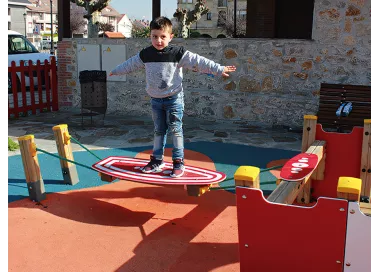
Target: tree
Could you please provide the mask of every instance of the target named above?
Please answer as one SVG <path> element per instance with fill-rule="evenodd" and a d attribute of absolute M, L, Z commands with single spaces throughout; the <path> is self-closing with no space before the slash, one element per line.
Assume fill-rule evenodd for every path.
<path fill-rule="evenodd" d="M 107 31 L 108 32 L 114 32 L 114 26 L 108 23 L 104 23 L 100 22 L 98 23 L 99 31 L 103 32 L 103 33 Z"/>
<path fill-rule="evenodd" d="M 98 16 L 100 15 L 101 10 L 108 6 L 110 0 L 96 0 L 98 1 L 92 0 L 70 0 L 71 2 L 76 4 L 76 5 L 84 8 L 87 12 L 83 17 L 87 19 L 88 21 L 88 37 L 90 38 L 94 38 L 98 37 L 98 24 L 96 24 L 98 20 Z"/>
<path fill-rule="evenodd" d="M 148 38 L 150 35 L 150 28 L 148 27 L 139 27 L 134 24 L 133 23 L 132 30 L 132 37 L 135 38 Z"/>
<path fill-rule="evenodd" d="M 86 24 L 87 24 L 86 20 L 83 17 L 83 11 L 82 13 L 79 9 L 77 10 L 72 10 L 70 14 L 70 28 L 72 33 L 75 34 L 79 34 L 84 33 Z"/>
<path fill-rule="evenodd" d="M 176 17 L 179 23 L 179 37 L 186 38 L 188 38 L 188 35 L 191 24 L 192 24 L 197 21 L 200 20 L 201 16 L 209 12 L 209 8 L 205 6 L 205 0 L 197 0 L 196 4 L 195 5 L 194 10 L 189 11 L 186 9 L 177 8 L 175 14 L 174 12 L 173 16 Z"/>
<path fill-rule="evenodd" d="M 224 31 L 228 37 L 233 37 L 234 35 L 234 16 L 232 12 L 231 11 L 232 15 L 230 16 L 225 15 L 227 14 L 220 13 L 218 19 L 218 26 L 221 26 Z M 244 37 L 246 34 L 246 18 L 241 16 L 237 16 L 236 21 L 236 37 Z"/>

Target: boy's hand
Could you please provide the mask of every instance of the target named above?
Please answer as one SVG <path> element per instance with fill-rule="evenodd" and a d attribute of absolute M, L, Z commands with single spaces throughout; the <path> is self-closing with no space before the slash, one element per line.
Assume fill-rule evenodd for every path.
<path fill-rule="evenodd" d="M 229 77 L 229 74 L 227 73 L 233 72 L 237 69 L 236 68 L 235 66 L 224 66 L 224 71 L 222 72 L 222 76 L 227 77 Z"/>

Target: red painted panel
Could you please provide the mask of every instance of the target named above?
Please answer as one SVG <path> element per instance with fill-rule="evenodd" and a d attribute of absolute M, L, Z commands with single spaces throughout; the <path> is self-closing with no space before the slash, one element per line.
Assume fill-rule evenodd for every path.
<path fill-rule="evenodd" d="M 281 172 L 280 173 L 280 177 L 283 179 L 291 181 L 296 181 L 304 179 L 304 178 L 314 170 L 318 162 L 318 156 L 314 154 L 301 153 L 292 158 L 288 161 L 285 164 L 282 168 Z"/>
<path fill-rule="evenodd" d="M 271 203 L 266 201 L 263 197 L 262 191 L 257 189 L 237 187 L 236 191 L 239 240 L 240 262 L 241 272 L 255 271 L 266 272 L 278 271 L 285 272 L 334 272 L 343 271 L 346 225 L 348 202 L 340 199 L 320 198 L 314 207 L 305 207 Z"/>
<path fill-rule="evenodd" d="M 56 61 L 55 57 L 52 57 L 51 60 L 51 67 L 50 65 L 51 71 L 51 84 L 52 94 L 52 111 L 57 111 L 59 110 L 58 99 L 58 95 L 57 78 Z"/>
<path fill-rule="evenodd" d="M 29 60 L 28 69 L 29 73 L 30 85 L 30 90 L 31 104 L 32 114 L 36 114 L 36 110 L 37 108 L 35 98 L 35 93 L 34 78 L 33 74 L 34 68 L 35 67 L 33 64 L 31 60 Z"/>
<path fill-rule="evenodd" d="M 206 185 L 216 183 L 223 181 L 227 176 L 223 173 L 210 170 L 194 166 L 190 166 L 186 165 L 185 167 L 184 176 L 177 178 L 173 178 L 169 176 L 173 167 L 171 163 L 166 162 L 160 173 L 144 173 L 140 170 L 150 161 L 142 159 L 125 157 L 115 156 L 108 157 L 94 164 L 92 168 L 102 173 L 121 179 L 138 182 L 154 184 L 181 185 L 187 184 L 198 185 Z"/>
<path fill-rule="evenodd" d="M 323 181 L 313 181 L 312 185 L 313 189 L 313 195 L 316 199 L 320 196 L 333 197 L 337 197 L 337 184 L 340 176 L 346 176 L 360 178 L 361 153 L 362 149 L 363 131 L 363 127 L 354 127 L 351 133 L 347 134 L 348 133 L 325 132 L 320 124 L 317 124 L 316 131 L 316 140 L 323 140 L 327 142 L 325 172 Z"/>
<path fill-rule="evenodd" d="M 12 92 L 13 96 L 9 98 L 13 100 L 13 108 L 10 108 L 10 102 L 8 98 L 8 115 L 10 119 L 12 113 L 16 119 L 19 117 L 19 113 L 23 112 L 25 115 L 27 111 L 31 110 L 34 115 L 39 108 L 41 112 L 45 107 L 49 112 L 51 107 L 53 111 L 58 111 L 58 99 L 56 75 L 56 62 L 54 57 L 53 57 L 50 64 L 45 60 L 45 65 L 41 65 L 40 60 L 37 61 L 37 65 L 34 65 L 30 59 L 28 65 L 24 65 L 24 61 L 20 63 L 20 66 L 16 66 L 16 64 L 13 60 L 10 67 L 8 67 L 8 73 L 10 74 L 12 83 Z M 30 105 L 27 105 L 27 98 L 25 74 L 29 74 L 30 86 Z M 42 88 L 42 82 L 41 73 L 44 73 L 46 79 L 51 78 L 50 83 L 47 79 L 45 89 Z M 43 103 L 42 97 L 44 92 L 48 101 Z M 18 105 L 18 98 L 20 95 L 22 99 L 22 105 Z M 52 104 L 50 101 L 49 87 L 51 88 L 52 96 Z M 33 73 L 37 71 L 37 82 L 35 82 Z M 35 95 L 38 91 L 38 101 L 35 101 Z M 35 83 L 37 83 L 37 88 L 35 88 Z M 18 91 L 18 85 L 21 89 Z M 17 77 L 19 73 L 20 78 Z M 49 77 L 46 75 L 52 75 Z M 18 82 L 19 79 L 20 85 Z"/>

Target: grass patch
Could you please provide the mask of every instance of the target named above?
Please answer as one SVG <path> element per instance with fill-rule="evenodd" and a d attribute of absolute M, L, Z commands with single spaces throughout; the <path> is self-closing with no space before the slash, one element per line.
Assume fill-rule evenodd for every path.
<path fill-rule="evenodd" d="M 10 138 L 8 136 L 8 151 L 14 151 L 18 149 L 19 147 L 19 145 Z"/>

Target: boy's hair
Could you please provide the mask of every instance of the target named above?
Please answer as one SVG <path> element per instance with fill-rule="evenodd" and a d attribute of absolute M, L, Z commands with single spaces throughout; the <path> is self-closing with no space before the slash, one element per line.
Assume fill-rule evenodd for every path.
<path fill-rule="evenodd" d="M 153 30 L 166 30 L 170 33 L 172 33 L 172 24 L 170 20 L 166 17 L 160 16 L 162 17 L 158 17 L 151 21 L 150 26 L 150 31 Z"/>

